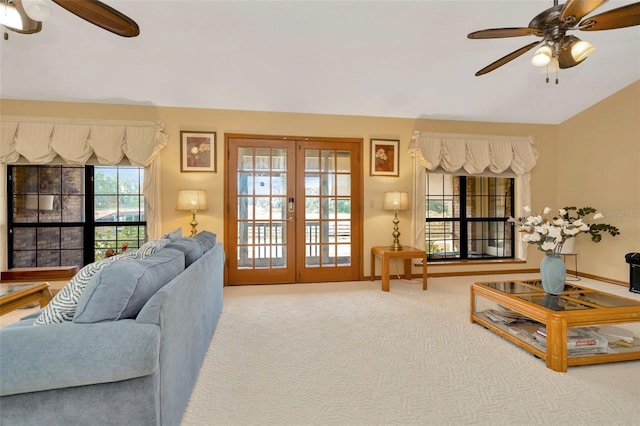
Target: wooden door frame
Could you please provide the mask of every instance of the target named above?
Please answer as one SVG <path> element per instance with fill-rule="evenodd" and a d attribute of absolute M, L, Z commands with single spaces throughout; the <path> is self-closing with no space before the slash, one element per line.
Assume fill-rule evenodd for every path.
<path fill-rule="evenodd" d="M 224 133 L 224 164 L 223 168 L 224 172 L 223 178 L 224 190 L 223 227 L 223 247 L 228 256 L 230 256 L 229 247 L 230 243 L 229 238 L 228 222 L 231 208 L 229 200 L 229 180 L 228 182 L 230 153 L 229 148 L 229 140 L 234 138 L 280 140 L 287 141 L 298 141 L 335 142 L 360 143 L 360 158 L 358 158 L 358 168 L 357 172 L 359 176 L 358 194 L 351 197 L 354 201 L 358 202 L 361 207 L 359 210 L 359 235 L 357 253 L 354 253 L 354 261 L 358 262 L 359 281 L 364 279 L 364 180 L 364 170 L 362 157 L 364 156 L 364 138 L 358 138 L 323 137 L 313 136 L 294 136 L 259 134 L 233 133 Z M 228 285 L 229 263 L 226 260 L 224 270 L 224 286 Z"/>

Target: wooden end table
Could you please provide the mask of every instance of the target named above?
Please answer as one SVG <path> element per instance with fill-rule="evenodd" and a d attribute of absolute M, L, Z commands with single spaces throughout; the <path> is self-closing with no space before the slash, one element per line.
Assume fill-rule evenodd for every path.
<path fill-rule="evenodd" d="M 22 282 L 18 283 L 4 283 L 0 284 L 0 315 L 3 315 L 33 302 L 39 302 L 40 307 L 44 307 L 50 301 L 52 297 L 50 292 L 48 283 L 27 283 Z"/>
<path fill-rule="evenodd" d="M 371 281 L 373 281 L 375 276 L 375 257 L 381 258 L 381 271 L 382 291 L 390 291 L 390 275 L 389 263 L 390 259 L 404 259 L 404 276 L 407 280 L 412 278 L 412 274 L 411 259 L 421 258 L 423 262 L 423 290 L 427 290 L 427 257 L 425 251 L 416 248 L 405 246 L 399 251 L 393 250 L 391 246 L 375 246 L 371 248 Z"/>

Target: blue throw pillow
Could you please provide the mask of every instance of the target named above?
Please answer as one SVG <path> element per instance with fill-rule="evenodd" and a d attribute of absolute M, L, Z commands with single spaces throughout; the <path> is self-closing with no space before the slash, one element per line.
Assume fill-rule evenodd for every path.
<path fill-rule="evenodd" d="M 182 238 L 182 228 L 178 228 L 161 236 L 160 239 L 164 239 L 175 240 Z"/>
<path fill-rule="evenodd" d="M 117 261 L 126 260 L 130 260 L 135 256 L 131 253 L 109 257 L 85 266 L 65 285 L 43 309 L 34 322 L 34 325 L 56 324 L 72 321 L 74 317 L 79 300 L 86 287 L 92 278 L 103 269 Z"/>
<path fill-rule="evenodd" d="M 77 323 L 91 323 L 131 318 L 135 318 L 144 305 L 157 291 L 183 271 L 185 267 L 184 255 L 181 251 L 165 248 L 144 259 L 125 262 L 116 262 L 104 268 L 91 279 L 80 298 L 73 321 Z"/>
<path fill-rule="evenodd" d="M 174 240 L 167 244 L 166 248 L 171 248 L 179 250 L 183 252 L 185 256 L 185 267 L 188 267 L 190 265 L 203 255 L 204 249 L 202 245 L 198 241 L 190 237 L 180 238 L 181 239 Z"/>
<path fill-rule="evenodd" d="M 216 234 L 208 231 L 202 231 L 192 237 L 202 245 L 205 252 L 209 250 L 215 246 L 216 242 Z"/>

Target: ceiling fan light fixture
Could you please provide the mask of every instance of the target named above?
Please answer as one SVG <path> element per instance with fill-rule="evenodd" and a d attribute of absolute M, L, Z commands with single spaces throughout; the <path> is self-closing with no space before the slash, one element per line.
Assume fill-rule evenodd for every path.
<path fill-rule="evenodd" d="M 10 28 L 19 30 L 23 30 L 23 25 L 22 18 L 16 7 L 11 3 L 5 1 L 0 3 L 0 25 Z"/>
<path fill-rule="evenodd" d="M 539 67 L 546 66 L 551 60 L 552 56 L 552 51 L 549 45 L 545 44 L 538 49 L 534 54 L 531 61 L 533 65 Z"/>
<path fill-rule="evenodd" d="M 582 40 L 575 42 L 571 47 L 571 54 L 573 58 L 576 62 L 580 62 L 587 58 L 596 48 L 590 43 Z"/>
<path fill-rule="evenodd" d="M 51 17 L 52 11 L 49 6 L 50 2 L 43 0 L 22 0 L 22 4 L 26 14 L 32 19 L 34 20 L 43 22 L 47 20 Z"/>

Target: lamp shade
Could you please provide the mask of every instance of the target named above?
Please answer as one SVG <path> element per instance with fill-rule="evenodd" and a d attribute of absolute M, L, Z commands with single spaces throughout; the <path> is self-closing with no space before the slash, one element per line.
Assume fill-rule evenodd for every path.
<path fill-rule="evenodd" d="M 545 44 L 538 49 L 533 56 L 531 61 L 533 65 L 539 67 L 547 65 L 550 61 L 553 55 L 550 47 Z"/>
<path fill-rule="evenodd" d="M 0 25 L 19 30 L 23 30 L 23 25 L 21 16 L 17 9 L 13 4 L 2 1 L 0 4 Z"/>
<path fill-rule="evenodd" d="M 22 5 L 24 9 L 26 14 L 32 19 L 38 21 L 44 21 L 48 20 L 51 16 L 51 12 L 50 1 L 44 0 L 22 0 Z"/>
<path fill-rule="evenodd" d="M 593 45 L 588 42 L 581 40 L 579 40 L 573 44 L 571 48 L 571 54 L 573 58 L 576 62 L 580 62 L 587 58 L 595 49 Z"/>
<path fill-rule="evenodd" d="M 206 192 L 203 190 L 179 190 L 177 203 L 176 210 L 196 211 L 201 210 L 207 210 L 207 205 Z"/>
<path fill-rule="evenodd" d="M 408 193 L 404 192 L 394 191 L 392 192 L 385 192 L 384 197 L 384 204 L 383 206 L 384 210 L 395 211 L 400 211 L 409 209 Z"/>

